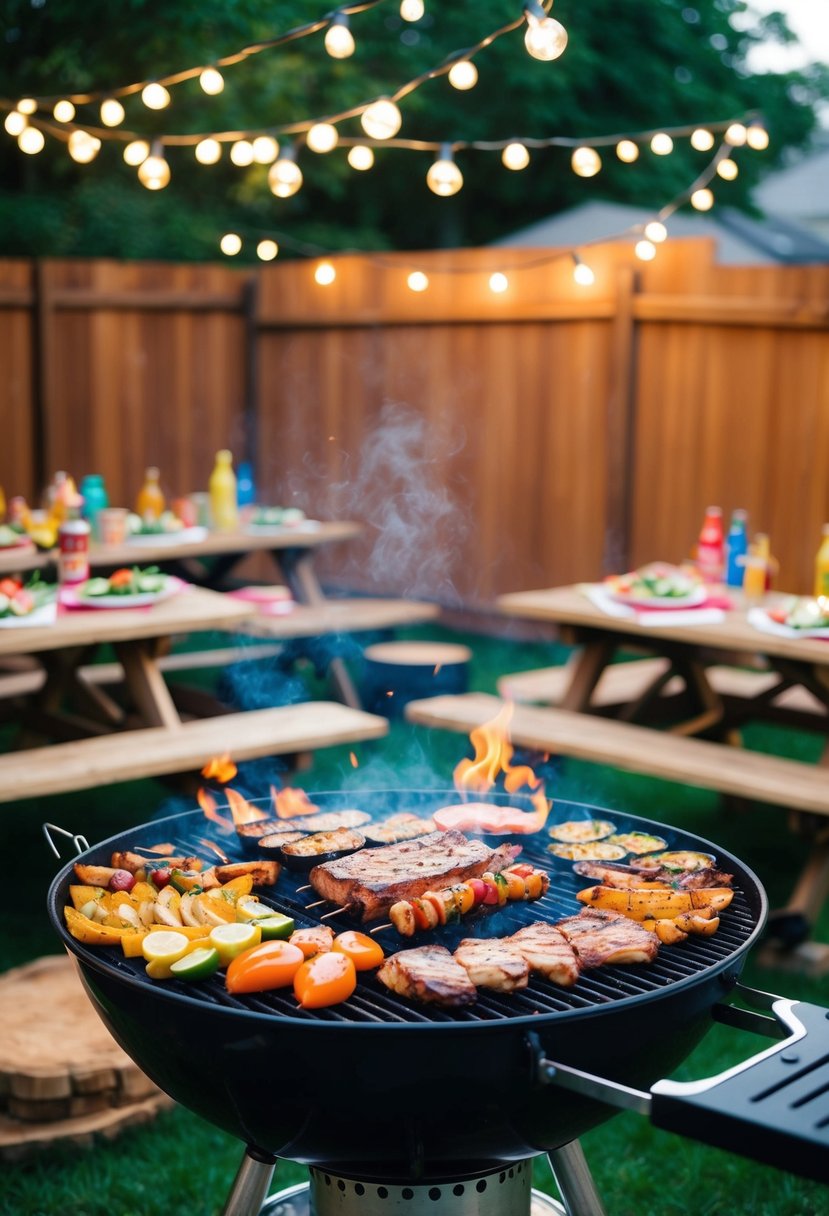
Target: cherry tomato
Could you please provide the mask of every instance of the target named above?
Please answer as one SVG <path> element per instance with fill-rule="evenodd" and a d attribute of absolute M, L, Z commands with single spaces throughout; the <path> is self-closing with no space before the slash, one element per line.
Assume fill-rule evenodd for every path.
<path fill-rule="evenodd" d="M 340 952 L 330 951 L 304 961 L 294 975 L 294 992 L 301 1006 L 307 1009 L 321 1008 L 347 1000 L 355 990 L 357 978 L 355 965 L 351 958 Z"/>
<path fill-rule="evenodd" d="M 169 868 L 157 868 L 150 871 L 149 876 L 150 880 L 157 889 L 161 890 L 170 883 L 171 876 Z"/>
<path fill-rule="evenodd" d="M 18 580 L 11 577 L 0 578 L 0 594 L 6 595 L 10 599 L 14 598 L 15 596 L 22 587 L 22 583 Z"/>
<path fill-rule="evenodd" d="M 111 588 L 122 588 L 130 585 L 132 581 L 132 571 L 127 568 L 121 568 L 113 572 L 109 579 Z"/>
<path fill-rule="evenodd" d="M 226 987 L 230 993 L 246 993 L 263 991 L 290 986 L 300 966 L 304 961 L 304 955 L 298 947 L 284 941 L 272 940 L 253 947 L 233 959 L 228 966 L 226 974 Z"/>
<path fill-rule="evenodd" d="M 478 878 L 468 879 L 468 885 L 472 891 L 473 895 L 474 905 L 477 905 L 483 902 L 487 892 L 487 886 L 485 882 Z"/>
<path fill-rule="evenodd" d="M 409 901 L 414 916 L 417 929 L 421 930 L 425 930 L 434 926 L 430 917 L 422 900 L 416 898 Z M 433 911 L 434 923 L 437 923 L 437 914 Z"/>
<path fill-rule="evenodd" d="M 498 905 L 500 901 L 499 898 L 499 890 L 494 877 L 490 875 L 489 877 L 482 880 L 486 888 L 486 892 L 483 898 L 484 905 Z"/>
<path fill-rule="evenodd" d="M 357 931 L 346 931 L 336 936 L 331 950 L 344 954 L 352 960 L 357 971 L 369 970 L 379 965 L 384 957 L 383 949 L 372 937 Z"/>

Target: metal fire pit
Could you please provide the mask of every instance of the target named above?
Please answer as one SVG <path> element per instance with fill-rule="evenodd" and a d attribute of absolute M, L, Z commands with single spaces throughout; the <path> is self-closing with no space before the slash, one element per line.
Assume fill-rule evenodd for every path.
<path fill-rule="evenodd" d="M 747 953 L 761 931 L 768 907 L 757 877 L 735 857 L 697 836 L 639 818 L 601 810 L 623 831 L 656 831 L 671 847 L 715 853 L 718 867 L 734 875 L 735 894 L 716 934 L 663 948 L 651 966 L 605 967 L 584 974 L 570 991 L 533 978 L 525 991 L 506 995 L 481 992 L 475 1006 L 448 1011 L 403 1000 L 363 973 L 354 996 L 345 1004 L 314 1012 L 301 1011 L 289 991 L 232 998 L 219 977 L 198 985 L 148 980 L 142 960 L 124 959 L 116 949 L 90 949 L 69 936 L 62 919 L 74 863 L 65 864 L 49 890 L 49 911 L 54 927 L 77 963 L 92 1000 L 113 1035 L 153 1081 L 180 1103 L 251 1146 L 252 1161 L 267 1162 L 282 1156 L 352 1178 L 406 1182 L 495 1172 L 543 1151 L 567 1154 L 573 1140 L 623 1106 L 649 1111 L 654 1121 L 706 1140 L 708 1123 L 720 1122 L 717 1142 L 751 1154 L 759 1141 L 742 1129 L 729 1134 L 727 1116 L 712 1120 L 704 1108 L 721 1099 L 681 1093 L 660 1079 L 676 1069 L 716 1018 L 776 1030 L 775 1020 L 731 1011 L 721 1002 L 735 987 Z M 452 949 L 461 936 L 502 936 L 538 919 L 554 922 L 581 909 L 574 894 L 587 883 L 545 849 L 550 838 L 544 833 L 514 840 L 523 846 L 522 858 L 550 870 L 551 890 L 539 901 L 478 913 L 435 932 L 434 938 Z M 180 852 L 207 856 L 203 837 L 213 838 L 232 859 L 243 856 L 234 831 L 223 832 L 196 811 L 130 829 L 81 854 L 85 862 L 106 865 L 113 850 L 141 850 L 167 840 Z M 426 813 L 458 797 L 452 791 L 314 794 L 321 810 L 360 806 L 378 820 L 402 808 Z M 262 891 L 262 899 L 303 926 L 317 924 L 327 908 L 304 908 L 318 897 L 285 870 L 276 889 Z M 557 801 L 550 822 L 597 815 L 595 808 Z M 391 927 L 377 934 L 387 953 L 430 939 L 401 939 Z M 803 1174 L 822 1176 L 828 1166 L 811 1166 L 814 1151 L 806 1137 Z M 798 1170 L 790 1144 L 779 1163 Z M 344 914 L 331 923 L 346 928 L 359 926 Z M 703 1109 L 692 1127 L 692 1101 Z M 463 1117 L 458 1116 L 455 1096 L 463 1094 Z M 829 1143 L 828 1117 L 820 1134 Z"/>

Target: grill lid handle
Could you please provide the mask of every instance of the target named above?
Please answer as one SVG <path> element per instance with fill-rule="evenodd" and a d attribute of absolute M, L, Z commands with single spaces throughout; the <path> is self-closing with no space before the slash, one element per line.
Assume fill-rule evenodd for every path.
<path fill-rule="evenodd" d="M 42 829 L 45 838 L 52 852 L 57 859 L 61 861 L 61 853 L 52 836 L 55 833 L 71 840 L 75 849 L 75 854 L 79 855 L 89 849 L 89 843 L 83 835 L 73 833 L 54 824 L 44 823 Z"/>

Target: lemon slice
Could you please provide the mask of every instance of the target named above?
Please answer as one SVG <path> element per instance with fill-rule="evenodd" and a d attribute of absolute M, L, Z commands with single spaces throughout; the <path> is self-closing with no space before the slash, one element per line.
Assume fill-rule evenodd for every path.
<path fill-rule="evenodd" d="M 261 903 L 257 896 L 245 895 L 238 898 L 235 904 L 235 918 L 240 922 L 254 921 L 270 915 L 273 909 Z"/>
<path fill-rule="evenodd" d="M 157 930 L 149 933 L 144 937 L 142 944 L 142 952 L 145 959 L 149 962 L 156 962 L 168 965 L 184 955 L 189 945 L 189 940 L 187 936 L 174 930 Z"/>
<path fill-rule="evenodd" d="M 211 931 L 209 937 L 209 944 L 217 950 L 222 964 L 225 965 L 242 952 L 258 944 L 261 939 L 261 931 L 255 922 L 247 923 L 230 923 L 214 927 Z"/>

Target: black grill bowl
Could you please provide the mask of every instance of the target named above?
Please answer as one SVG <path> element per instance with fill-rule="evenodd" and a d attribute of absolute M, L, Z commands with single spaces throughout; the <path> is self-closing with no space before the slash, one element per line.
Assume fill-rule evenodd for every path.
<path fill-rule="evenodd" d="M 489 1162 L 516 1160 L 563 1145 L 615 1113 L 605 1105 L 538 1084 L 534 1065 L 538 1048 L 549 1059 L 643 1089 L 675 1069 L 712 1025 L 711 1007 L 732 989 L 767 916 L 766 897 L 755 875 L 732 856 L 705 840 L 649 820 L 557 801 L 550 821 L 602 815 L 623 830 L 654 831 L 668 839 L 669 847 L 715 852 L 719 867 L 735 875 L 735 897 L 716 935 L 662 948 L 657 962 L 650 967 L 608 967 L 584 974 L 571 992 L 534 979 L 526 992 L 504 996 L 483 993 L 471 1009 L 449 1012 L 401 1000 L 364 973 L 350 1002 L 314 1013 L 300 1011 L 290 991 L 230 998 L 220 976 L 199 985 L 148 980 L 141 960 L 125 960 L 116 948 L 89 948 L 68 935 L 62 913 L 74 875 L 71 862 L 54 879 L 48 896 L 50 917 L 103 1021 L 128 1054 L 172 1098 L 220 1128 L 269 1153 L 309 1164 L 374 1163 L 389 1176 L 412 1176 L 463 1161 L 484 1168 Z M 550 894 L 537 903 L 513 905 L 438 931 L 438 939 L 452 948 L 461 936 L 501 936 L 537 919 L 555 921 L 580 909 L 574 893 L 587 883 L 546 851 L 547 834 L 521 839 L 525 858 L 550 869 Z M 147 848 L 163 840 L 205 856 L 197 842 L 207 834 L 233 857 L 242 857 L 234 832 L 222 833 L 195 811 L 131 829 L 87 851 L 80 860 L 107 865 L 113 850 Z M 385 792 L 313 795 L 324 809 L 359 805 L 378 818 L 405 807 L 426 811 L 458 798 L 452 792 Z M 314 893 L 296 891 L 304 877 L 284 872 L 274 893 L 264 892 L 263 899 L 310 926 L 326 908 L 304 912 Z M 388 929 L 378 935 L 387 953 L 429 940 L 426 935 L 407 941 Z M 359 926 L 343 915 L 328 923 L 346 928 Z"/>

